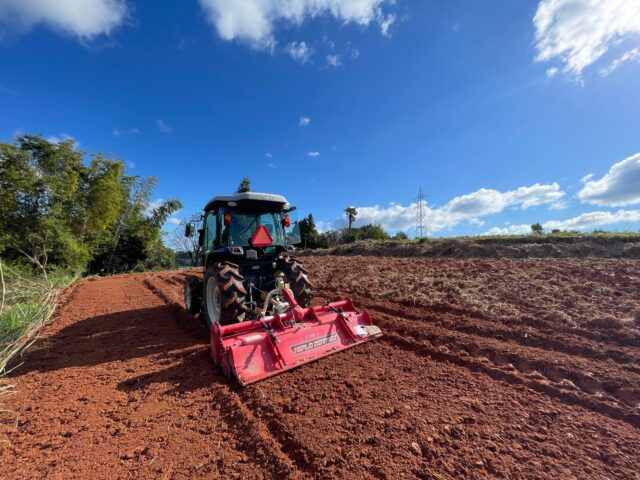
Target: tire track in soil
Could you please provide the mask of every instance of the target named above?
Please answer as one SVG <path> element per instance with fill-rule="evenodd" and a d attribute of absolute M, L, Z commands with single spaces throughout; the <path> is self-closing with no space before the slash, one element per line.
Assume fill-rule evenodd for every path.
<path fill-rule="evenodd" d="M 520 384 L 569 404 L 583 407 L 618 420 L 622 420 L 635 427 L 640 427 L 640 412 L 638 408 L 628 408 L 628 404 L 638 405 L 638 391 L 629 393 L 625 392 L 607 402 L 592 393 L 599 388 L 591 388 L 598 380 L 587 377 L 580 395 L 568 390 L 566 380 L 570 381 L 572 386 L 584 382 L 584 376 L 577 372 L 564 369 L 553 364 L 546 364 L 525 359 L 512 352 L 499 350 L 493 347 L 473 347 L 474 341 L 459 342 L 431 331 L 419 331 L 404 325 L 402 319 L 380 312 L 375 321 L 382 328 L 385 335 L 382 339 L 399 348 L 426 355 L 437 361 L 448 361 L 475 372 L 482 372 L 497 380 L 502 380 L 512 384 Z M 487 365 L 487 361 L 494 365 Z"/>
<path fill-rule="evenodd" d="M 431 478 L 426 472 L 445 472 L 444 478 L 481 478 L 499 476 L 514 478 L 556 478 L 569 476 L 555 471 L 559 461 L 565 468 L 569 465 L 541 441 L 534 424 L 525 430 L 520 426 L 513 426 L 519 433 L 517 439 L 508 432 L 508 444 L 523 442 L 522 437 L 531 433 L 536 440 L 525 444 L 534 458 L 557 464 L 545 475 L 544 468 L 516 476 L 517 467 L 511 466 L 506 473 L 503 465 L 523 461 L 521 453 L 508 447 L 489 447 L 498 452 L 496 457 L 477 446 L 492 437 L 501 443 L 506 438 L 484 433 L 485 422 L 507 431 L 511 428 L 496 419 L 483 418 L 488 415 L 524 418 L 549 414 L 545 402 L 551 400 L 537 392 L 527 393 L 526 385 L 505 383 L 499 378 L 473 375 L 473 371 L 463 367 L 467 375 L 455 375 L 455 381 L 449 377 L 461 367 L 447 361 L 437 360 L 434 369 L 432 358 L 403 346 L 379 340 L 289 372 L 289 378 L 276 377 L 245 389 L 241 394 L 258 416 L 278 430 L 280 436 L 289 439 L 287 446 L 295 450 L 317 473 L 316 478 Z M 562 408 L 562 421 L 544 422 L 556 428 L 584 416 L 583 409 L 573 406 Z M 511 405 L 486 411 L 484 404 L 493 404 L 499 398 Z M 470 415 L 451 413 L 456 404 L 464 410 L 475 412 Z M 416 457 L 410 448 L 414 439 L 423 454 Z M 260 402 L 257 389 L 268 398 L 274 397 L 274 402 Z M 458 392 L 452 397 L 448 387 Z M 476 428 L 483 432 L 480 440 Z M 618 472 L 612 476 L 625 477 Z M 424 401 L 432 406 L 419 405 Z"/>
<path fill-rule="evenodd" d="M 486 341 L 484 337 L 474 338 L 473 334 L 461 333 L 456 329 L 445 329 L 410 314 L 408 323 L 406 313 L 408 307 L 391 301 L 386 305 L 354 295 L 352 297 L 358 307 L 373 312 L 380 312 L 380 316 L 372 315 L 375 323 L 388 327 L 382 330 L 387 334 L 388 329 L 402 336 L 419 339 L 437 347 L 444 347 L 460 355 L 476 358 L 493 363 L 500 372 L 511 370 L 512 375 L 525 377 L 529 385 L 540 384 L 536 389 L 591 409 L 608 412 L 615 418 L 630 421 L 635 427 L 640 416 L 640 391 L 637 387 L 638 379 L 635 375 L 631 378 L 619 378 L 608 373 L 610 365 L 606 364 L 600 365 L 604 370 L 604 380 L 600 380 L 594 376 L 584 373 L 586 368 L 593 370 L 598 364 L 592 360 L 588 366 L 576 365 L 570 357 L 555 354 L 553 359 L 546 359 L 547 350 L 540 352 L 530 346 L 520 348 L 516 345 L 497 340 Z M 379 317 L 392 318 L 392 322 L 380 323 Z M 568 390 L 580 390 L 585 399 Z M 323 288 L 318 293 L 324 297 L 328 294 Z"/>
<path fill-rule="evenodd" d="M 618 407 L 579 396 L 551 385 L 522 377 L 501 369 L 489 366 L 483 363 L 467 359 L 460 355 L 433 348 L 427 344 L 418 342 L 396 334 L 386 334 L 382 339 L 394 346 L 420 355 L 424 355 L 437 361 L 449 362 L 475 372 L 483 373 L 496 380 L 504 381 L 513 385 L 522 385 L 571 405 L 586 408 L 600 414 L 607 415 L 613 419 L 623 421 L 636 428 L 640 428 L 640 415 Z"/>
<path fill-rule="evenodd" d="M 402 317 L 417 322 L 428 322 L 455 332 L 480 336 L 488 339 L 509 340 L 525 347 L 534 347 L 553 352 L 559 352 L 583 358 L 589 361 L 594 359 L 615 362 L 623 369 L 636 374 L 640 374 L 640 355 L 634 350 L 608 347 L 603 349 L 603 342 L 585 342 L 583 337 L 572 335 L 565 339 L 552 336 L 539 330 L 533 329 L 527 330 L 518 325 L 513 328 L 477 317 L 475 318 L 466 314 L 457 314 L 450 310 L 443 308 L 432 309 L 431 307 L 417 308 L 390 300 L 385 303 L 373 301 L 354 295 L 353 299 L 357 305 L 368 305 L 378 311 L 397 316 L 397 312 L 402 312 Z M 318 292 L 327 295 L 322 289 Z"/>
<path fill-rule="evenodd" d="M 533 369 L 539 370 L 541 374 L 550 373 L 552 377 L 564 377 L 589 394 L 599 390 L 633 406 L 640 405 L 640 390 L 629 391 L 625 390 L 618 396 L 615 391 L 632 382 L 635 386 L 640 383 L 638 363 L 639 359 L 634 350 L 629 349 L 630 353 L 603 349 L 595 352 L 595 346 L 577 346 L 544 337 L 536 338 L 534 333 L 525 331 L 481 326 L 474 324 L 469 325 L 467 317 L 459 318 L 448 315 L 445 321 L 428 310 L 405 306 L 401 303 L 390 301 L 383 303 L 344 291 L 336 293 L 339 298 L 350 297 L 359 308 L 377 311 L 394 317 L 398 320 L 413 324 L 416 329 L 413 333 L 425 337 L 425 328 L 429 330 L 436 343 L 449 342 L 455 337 L 458 346 L 480 344 L 486 345 L 487 341 L 510 348 L 523 347 L 519 350 L 539 356 L 560 353 L 554 356 L 554 362 L 535 359 L 531 360 L 516 356 L 507 350 L 491 349 L 497 354 L 501 353 L 514 359 L 523 367 L 523 373 L 528 373 Z M 589 375 L 580 373 L 586 368 L 578 364 L 571 372 L 561 368 L 557 364 L 583 363 L 588 362 L 588 369 L 596 367 L 609 378 L 601 382 Z M 616 379 L 608 373 L 612 368 L 626 370 L 630 373 L 620 372 L 625 379 Z M 325 289 L 318 289 L 318 295 L 326 297 L 332 294 Z M 436 341 L 434 327 L 441 327 Z M 598 362 L 593 359 L 614 361 L 617 365 L 606 362 Z M 550 381 L 558 382 L 557 378 L 549 378 Z M 514 340 L 513 344 L 504 340 Z M 589 356 L 588 352 L 594 352 L 593 356 Z M 452 333 L 448 336 L 445 330 Z"/>
<path fill-rule="evenodd" d="M 220 400 L 216 405 L 223 412 L 223 419 L 228 425 L 230 429 L 236 429 L 239 425 L 243 431 L 237 434 L 238 443 L 249 453 L 257 454 L 257 462 L 273 472 L 276 478 L 288 478 L 295 479 L 312 478 L 314 471 L 309 471 L 307 462 L 302 459 L 296 450 L 291 450 L 289 442 L 278 435 L 281 431 L 277 428 L 271 429 L 274 425 L 270 422 L 265 423 L 256 418 L 237 392 L 230 385 L 230 381 L 218 374 L 220 378 L 227 386 L 217 387 L 215 396 Z M 194 317 L 185 311 L 176 298 L 175 290 L 168 291 L 151 277 L 146 277 L 143 281 L 144 286 L 169 306 L 180 309 L 183 317 L 193 321 Z M 180 286 L 178 282 L 167 282 L 165 278 L 160 277 L 165 284 L 171 287 Z M 212 363 L 211 368 L 216 368 Z"/>
<path fill-rule="evenodd" d="M 369 309 L 390 315 L 400 320 L 407 320 L 414 325 L 416 334 L 424 337 L 426 327 L 431 333 L 430 341 L 439 343 L 448 342 L 457 345 L 469 345 L 475 350 L 490 351 L 494 355 L 500 354 L 513 360 L 522 367 L 522 373 L 529 373 L 533 370 L 538 370 L 542 375 L 550 376 L 549 380 L 555 382 L 565 379 L 571 381 L 588 394 L 599 393 L 606 393 L 631 406 L 640 406 L 640 390 L 631 386 L 640 384 L 637 365 L 619 364 L 597 361 L 587 356 L 582 348 L 574 349 L 562 342 L 559 349 L 555 349 L 556 342 L 533 338 L 530 334 L 525 340 L 523 332 L 478 329 L 475 325 L 467 327 L 454 325 L 455 319 L 446 323 L 427 312 L 422 316 L 407 307 L 390 302 L 386 305 L 354 297 L 355 303 L 364 309 Z M 607 380 L 600 381 L 592 375 L 581 372 L 595 369 L 594 366 Z M 507 350 L 514 348 L 524 353 L 533 355 L 532 359 Z M 606 356 L 607 350 L 603 350 L 605 355 L 597 354 L 593 358 L 615 360 Z M 503 349 L 487 348 L 487 344 L 501 345 Z M 573 365 L 573 369 L 569 370 L 558 365 Z M 517 336 L 515 344 L 504 341 L 512 339 Z M 437 339 L 434 326 L 440 328 Z M 619 369 L 630 372 L 615 372 Z M 469 354 L 475 354 L 465 347 Z M 548 355 L 560 352 L 552 357 Z M 629 358 L 629 362 L 638 361 Z M 546 360 L 540 356 L 554 360 Z M 615 392 L 626 387 L 619 393 Z M 444 330 L 452 334 L 447 335 Z M 480 338 L 473 339 L 474 335 Z"/>
<path fill-rule="evenodd" d="M 563 325 L 559 325 L 555 322 L 542 318 L 531 318 L 526 316 L 516 319 L 497 319 L 509 325 L 516 325 L 520 323 L 549 332 L 559 331 L 564 333 L 581 336 L 590 340 L 601 341 L 605 340 L 609 342 L 623 347 L 627 346 L 636 347 L 640 347 L 640 335 L 636 330 L 628 328 L 624 328 L 620 330 L 605 329 L 591 326 L 586 322 L 578 322 L 578 328 Z M 532 311 L 536 311 L 536 305 L 526 301 L 516 296 L 507 296 L 505 300 L 516 302 Z"/>
<path fill-rule="evenodd" d="M 396 302 L 390 301 L 390 303 L 416 309 L 473 318 L 503 325 L 509 328 L 521 329 L 524 325 L 540 332 L 544 335 L 551 336 L 560 333 L 570 336 L 580 337 L 600 344 L 605 341 L 622 348 L 629 347 L 636 348 L 640 347 L 640 335 L 636 330 L 625 328 L 621 331 L 591 327 L 587 329 L 582 326 L 575 327 L 564 325 L 538 317 L 534 318 L 527 315 L 518 318 L 490 317 L 479 310 L 457 307 L 447 303 Z M 359 290 L 339 289 L 335 287 L 324 287 L 322 292 L 340 296 L 341 292 L 353 298 L 369 298 Z"/>

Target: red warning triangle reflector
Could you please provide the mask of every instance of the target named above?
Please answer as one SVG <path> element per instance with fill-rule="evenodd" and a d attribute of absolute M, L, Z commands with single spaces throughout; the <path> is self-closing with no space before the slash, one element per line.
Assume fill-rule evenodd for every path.
<path fill-rule="evenodd" d="M 268 230 L 265 226 L 261 226 L 255 231 L 251 241 L 251 245 L 255 247 L 264 247 L 272 245 L 272 238 Z"/>

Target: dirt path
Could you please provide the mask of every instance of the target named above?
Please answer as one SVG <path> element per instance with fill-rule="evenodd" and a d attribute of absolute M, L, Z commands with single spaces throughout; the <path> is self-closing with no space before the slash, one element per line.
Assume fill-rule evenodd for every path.
<path fill-rule="evenodd" d="M 306 259 L 319 287 L 318 300 L 350 294 L 387 333 L 384 338 L 241 390 L 221 376 L 209 361 L 206 330 L 179 307 L 183 273 L 122 276 L 83 282 L 76 286 L 39 343 L 29 352 L 10 380 L 19 387 L 9 406 L 19 416 L 0 415 L 0 478 L 412 478 L 603 478 L 640 479 L 640 370 L 640 333 L 633 319 L 640 307 L 639 263 L 619 261 L 418 260 L 322 257 Z M 410 296 L 406 292 L 412 284 L 418 285 Z"/>

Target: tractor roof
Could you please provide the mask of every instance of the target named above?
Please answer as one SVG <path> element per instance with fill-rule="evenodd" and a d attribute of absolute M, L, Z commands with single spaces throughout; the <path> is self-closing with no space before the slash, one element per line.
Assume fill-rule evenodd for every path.
<path fill-rule="evenodd" d="M 204 211 L 210 210 L 216 207 L 224 206 L 237 207 L 249 209 L 272 210 L 288 210 L 291 208 L 286 198 L 280 195 L 255 192 L 247 192 L 231 195 L 217 196 L 211 199 L 205 206 Z"/>

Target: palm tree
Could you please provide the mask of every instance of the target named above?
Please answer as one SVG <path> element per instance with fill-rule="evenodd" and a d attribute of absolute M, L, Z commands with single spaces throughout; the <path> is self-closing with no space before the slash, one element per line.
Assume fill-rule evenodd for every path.
<path fill-rule="evenodd" d="M 352 228 L 352 224 L 355 220 L 358 214 L 358 213 L 355 207 L 350 206 L 345 209 L 345 213 L 348 219 L 348 231 L 350 235 Z"/>

